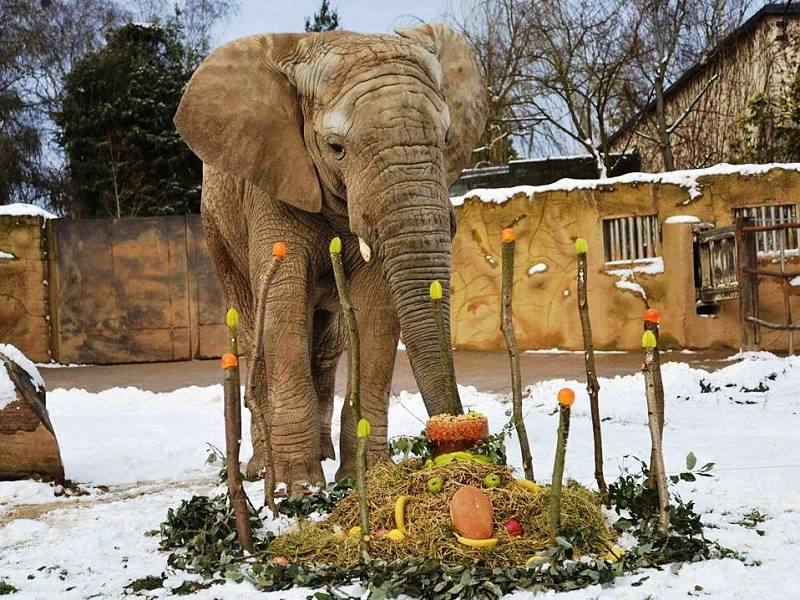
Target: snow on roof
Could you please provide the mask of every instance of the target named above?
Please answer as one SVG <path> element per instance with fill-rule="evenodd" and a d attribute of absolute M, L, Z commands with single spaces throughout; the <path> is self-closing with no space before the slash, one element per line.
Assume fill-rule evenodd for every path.
<path fill-rule="evenodd" d="M 451 203 L 455 206 L 463 205 L 466 199 L 476 198 L 482 202 L 502 204 L 518 194 L 524 194 L 531 197 L 538 193 L 557 191 L 590 190 L 618 184 L 673 184 L 687 189 L 689 196 L 684 204 L 688 203 L 702 195 L 702 190 L 698 178 L 714 175 L 732 175 L 749 176 L 762 174 L 774 169 L 792 170 L 800 172 L 800 163 L 779 163 L 734 165 L 726 163 L 721 163 L 704 169 L 686 170 L 658 173 L 648 173 L 634 172 L 615 177 L 598 179 L 575 179 L 565 178 L 550 184 L 537 186 L 523 185 L 506 188 L 484 189 L 473 189 L 461 196 L 451 197 Z"/>
<path fill-rule="evenodd" d="M 42 208 L 31 204 L 21 203 L 13 203 L 6 205 L 0 205 L 0 216 L 26 216 L 41 217 L 46 220 L 59 218 L 57 216 Z"/>
<path fill-rule="evenodd" d="M 21 351 L 14 346 L 9 344 L 0 344 L 0 352 L 16 363 L 26 371 L 37 390 L 42 389 L 44 385 L 44 381 L 34 363 L 27 358 Z M 0 365 L 0 410 L 16 400 L 16 389 L 4 365 Z"/>

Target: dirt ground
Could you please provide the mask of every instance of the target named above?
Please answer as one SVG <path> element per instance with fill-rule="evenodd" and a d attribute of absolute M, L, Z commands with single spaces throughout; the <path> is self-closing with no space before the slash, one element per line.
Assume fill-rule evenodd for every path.
<path fill-rule="evenodd" d="M 206 386 L 221 382 L 221 372 L 218 360 L 191 361 L 63 368 L 41 368 L 47 389 L 64 388 L 80 388 L 95 392 L 115 387 L 131 386 L 156 392 L 166 392 L 191 385 Z M 510 392 L 510 383 L 508 358 L 506 352 L 480 352 L 458 351 L 454 353 L 457 377 L 460 384 L 474 386 L 483 392 Z M 525 353 L 520 357 L 523 386 L 541 379 L 560 378 L 586 380 L 582 353 Z M 635 373 L 640 367 L 643 358 L 639 352 L 596 355 L 597 371 L 602 378 Z M 685 362 L 711 371 L 723 365 L 725 358 L 731 353 L 717 352 L 704 352 L 692 353 L 668 352 L 663 355 L 663 361 Z M 405 390 L 415 391 L 417 387 L 405 351 L 398 351 L 392 387 L 394 392 Z M 342 359 L 338 366 L 336 394 L 343 395 L 346 381 L 346 359 Z"/>

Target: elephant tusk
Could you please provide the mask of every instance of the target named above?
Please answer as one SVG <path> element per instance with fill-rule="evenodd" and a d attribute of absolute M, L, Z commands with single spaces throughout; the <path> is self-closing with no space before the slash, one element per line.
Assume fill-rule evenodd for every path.
<path fill-rule="evenodd" d="M 365 262 L 370 262 L 371 258 L 372 251 L 369 245 L 360 237 L 358 237 L 359 243 L 359 247 L 361 255 Z"/>

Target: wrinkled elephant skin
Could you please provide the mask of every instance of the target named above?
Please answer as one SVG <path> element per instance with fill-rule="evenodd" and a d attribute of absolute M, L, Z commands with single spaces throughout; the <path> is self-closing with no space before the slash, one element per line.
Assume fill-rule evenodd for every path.
<path fill-rule="evenodd" d="M 464 40 L 449 27 L 435 23 L 397 31 L 398 35 L 364 35 L 347 32 L 255 35 L 230 42 L 214 51 L 193 74 L 175 117 L 176 128 L 204 164 L 202 215 L 211 256 L 229 303 L 239 309 L 244 337 L 252 339 L 256 290 L 274 242 L 285 241 L 289 253 L 268 291 L 264 344 L 265 367 L 259 371 L 260 399 L 271 418 L 276 480 L 290 485 L 324 482 L 320 460 L 334 457 L 330 431 L 336 366 L 347 339 L 339 309 L 328 253 L 329 240 L 338 235 L 344 242 L 343 258 L 361 335 L 361 391 L 363 415 L 372 423 L 369 463 L 387 459 L 387 407 L 398 336 L 402 330 L 409 357 L 429 414 L 446 411 L 447 393 L 427 291 L 432 280 L 439 279 L 448 291 L 454 218 L 446 188 L 468 162 L 486 120 L 487 101 L 477 68 Z M 347 405 L 342 414 L 340 477 L 354 471 L 355 423 Z M 255 452 L 247 471 L 258 471 L 265 440 L 254 436 Z M 442 305 L 450 313 L 447 292 Z"/>

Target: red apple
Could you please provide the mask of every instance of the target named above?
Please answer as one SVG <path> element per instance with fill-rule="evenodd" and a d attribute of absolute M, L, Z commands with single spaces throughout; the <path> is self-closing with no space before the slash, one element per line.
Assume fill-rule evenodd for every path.
<path fill-rule="evenodd" d="M 521 536 L 524 531 L 522 526 L 520 522 L 515 518 L 511 518 L 506 524 L 506 529 L 508 534 L 512 536 Z"/>

